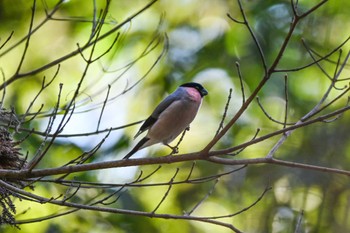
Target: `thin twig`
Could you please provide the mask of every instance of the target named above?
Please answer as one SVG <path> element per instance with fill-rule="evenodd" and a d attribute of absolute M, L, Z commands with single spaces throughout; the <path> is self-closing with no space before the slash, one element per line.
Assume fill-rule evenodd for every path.
<path fill-rule="evenodd" d="M 220 133 L 213 138 L 202 151 L 203 155 L 207 154 L 210 150 L 227 132 L 240 117 L 256 97 L 262 88 L 270 78 L 274 72 L 280 62 L 287 47 L 290 41 L 295 29 L 298 24 L 300 19 L 313 11 L 318 8 L 314 7 L 311 9 L 301 17 L 294 17 L 292 21 L 288 32 L 278 52 L 273 61 L 271 66 L 267 70 L 266 66 L 265 61 L 263 54 L 262 49 L 258 49 L 264 66 L 265 73 L 262 79 L 252 93 L 244 103 L 235 115 L 220 132 Z M 251 36 L 255 42 L 257 47 L 259 48 L 259 44 L 252 30 L 250 29 Z M 244 10 L 239 0 L 238 1 L 242 14 L 244 14 Z M 317 4 L 318 7 L 322 5 L 323 4 Z M 245 17 L 245 22 L 247 21 Z"/>
<path fill-rule="evenodd" d="M 223 127 L 224 121 L 226 117 L 230 102 L 232 94 L 232 88 L 230 88 L 229 91 L 229 93 L 225 107 L 223 115 L 218 128 L 215 135 L 218 135 L 220 131 Z"/>
<path fill-rule="evenodd" d="M 56 114 L 54 114 L 52 118 L 50 118 L 47 128 L 45 138 L 41 144 L 41 145 L 37 151 L 36 154 L 32 160 L 28 163 L 27 167 L 29 170 L 30 171 L 38 164 L 47 152 L 49 147 L 45 147 L 47 148 L 42 152 L 41 151 L 42 147 L 46 144 L 47 138 L 48 138 L 47 135 L 51 130 L 54 122 L 56 118 Z M 57 110 L 59 106 L 60 103 L 62 90 L 63 84 L 60 84 L 59 87 L 58 99 L 57 100 L 56 107 L 54 108 L 54 112 L 57 112 Z M 51 140 L 51 144 L 52 144 L 54 140 Z M 58 133 L 58 128 L 57 131 Z"/>
<path fill-rule="evenodd" d="M 257 47 L 260 58 L 265 72 L 265 74 L 266 76 L 268 72 L 267 65 L 264 53 L 262 48 L 255 34 L 252 29 L 248 20 L 244 8 L 243 10 L 243 6 L 241 0 L 237 0 L 240 10 L 242 18 L 243 18 L 243 22 L 238 21 L 233 19 L 234 18 L 229 16 L 231 15 L 228 15 L 230 19 L 237 23 L 241 23 L 245 25 L 247 28 L 253 40 L 256 47 Z"/>
<path fill-rule="evenodd" d="M 234 153 L 230 153 L 226 155 L 235 156 L 243 152 L 246 148 L 247 147 L 244 147 Z M 260 131 L 260 128 L 258 128 L 255 133 L 252 139 L 251 140 L 251 141 L 255 139 L 256 139 L 256 138 L 258 135 Z"/>
<path fill-rule="evenodd" d="M 242 101 L 242 105 L 243 105 L 245 101 L 245 97 L 244 84 L 242 75 L 239 62 L 236 62 L 237 72 L 239 77 L 241 89 Z"/>
<path fill-rule="evenodd" d="M 30 198 L 34 201 L 41 203 L 48 203 L 60 206 L 64 206 L 84 210 L 91 210 L 110 213 L 115 213 L 128 215 L 149 217 L 150 218 L 175 219 L 182 220 L 188 220 L 204 222 L 210 223 L 228 228 L 237 233 L 241 233 L 242 232 L 231 224 L 226 223 L 218 221 L 214 219 L 210 219 L 210 217 L 198 217 L 181 215 L 165 214 L 159 214 L 151 212 L 147 212 L 132 210 L 128 210 L 108 207 L 100 206 L 94 206 L 90 205 L 80 204 L 69 202 L 63 202 L 63 201 L 50 198 L 45 198 L 25 191 L 9 184 L 2 180 L 0 180 L 0 186 L 12 191 L 24 198 L 25 197 Z"/>
<path fill-rule="evenodd" d="M 53 179 L 41 179 L 40 182 L 51 183 L 56 183 L 64 186 L 79 185 L 81 189 L 86 189 L 97 188 L 101 189 L 121 187 L 145 187 L 164 186 L 168 186 L 170 182 L 162 182 L 142 183 L 155 174 L 157 173 L 162 166 L 159 165 L 156 169 L 146 176 L 142 177 L 143 173 L 141 170 L 138 177 L 134 180 L 130 182 L 126 183 L 110 183 L 92 182 L 80 180 L 75 180 Z M 172 185 L 191 184 L 200 184 L 212 181 L 239 171 L 247 167 L 248 166 L 244 165 L 236 169 L 229 170 L 229 171 L 216 174 L 189 179 L 190 178 L 182 179 L 184 180 L 173 181 Z M 24 181 L 32 182 L 34 179 L 28 179 Z"/>
<path fill-rule="evenodd" d="M 185 136 L 186 132 L 190 130 L 190 126 L 188 126 L 182 133 L 179 140 L 175 146 L 173 147 L 172 148 L 172 152 L 171 150 L 170 155 L 177 154 L 178 152 L 178 148 L 181 143 L 183 140 Z"/>
<path fill-rule="evenodd" d="M 156 214 L 155 213 L 168 196 L 172 187 L 174 180 L 176 177 L 180 169 L 178 167 L 175 172 L 175 173 L 171 179 L 170 179 L 168 188 L 167 190 L 160 201 L 152 212 L 152 214 Z"/>
<path fill-rule="evenodd" d="M 288 116 L 288 105 L 289 101 L 288 96 L 288 76 L 287 73 L 284 77 L 285 85 L 284 91 L 285 99 L 285 113 L 283 125 L 283 128 L 285 128 L 287 124 Z"/>
<path fill-rule="evenodd" d="M 284 126 L 287 125 L 293 125 L 296 123 L 290 123 L 279 121 L 273 118 L 266 110 L 262 104 L 259 97 L 256 97 L 256 98 L 258 105 L 266 117 L 273 122 Z"/>
<path fill-rule="evenodd" d="M 44 75 L 42 82 L 41 88 L 40 89 L 36 95 L 30 103 L 27 108 L 26 112 L 22 115 L 21 116 L 21 122 L 24 122 L 26 117 L 28 116 L 29 112 L 34 104 L 35 102 L 44 90 L 51 85 L 54 80 L 55 80 L 59 73 L 60 69 L 60 64 L 59 64 L 55 73 L 51 79 L 47 84 L 46 82 L 45 84 L 46 78 Z M 42 108 L 42 107 L 37 111 L 35 112 L 31 119 L 33 119 L 38 115 Z"/>
<path fill-rule="evenodd" d="M 53 168 L 35 169 L 31 171 L 25 170 L 12 170 L 0 169 L 0 177 L 5 178 L 13 178 L 17 179 L 55 175 L 78 172 L 105 169 L 110 168 L 143 165 L 149 165 L 174 163 L 187 161 L 200 160 L 206 160 L 216 162 L 220 159 L 214 156 L 225 155 L 246 147 L 268 139 L 286 132 L 292 130 L 326 120 L 350 110 L 350 106 L 347 106 L 330 113 L 301 123 L 297 125 L 290 126 L 270 133 L 234 147 L 208 152 L 205 155 L 203 151 L 175 156 L 166 156 L 150 158 L 145 158 L 99 162 L 94 163 L 63 167 Z M 312 170 L 317 170 L 332 173 L 348 175 L 350 176 L 350 171 L 346 171 L 341 169 L 327 168 L 319 166 L 288 162 L 283 161 L 279 163 L 274 162 L 278 160 L 267 158 L 258 158 L 260 159 L 244 160 L 239 160 L 225 159 L 219 161 L 225 161 L 226 164 L 231 165 L 256 164 L 257 163 L 272 163 Z"/>
<path fill-rule="evenodd" d="M 215 188 L 215 187 L 219 180 L 217 179 L 216 179 L 212 187 L 211 188 L 201 200 L 189 211 L 184 214 L 186 215 L 190 215 L 205 201 L 213 192 Z"/>
<path fill-rule="evenodd" d="M 111 85 L 108 85 L 108 87 L 106 97 L 104 101 L 104 103 L 101 109 L 100 115 L 98 121 L 97 127 L 96 129 L 97 133 L 99 131 L 99 127 L 101 122 L 102 117 L 106 104 L 108 100 L 109 95 L 111 87 Z"/>
<path fill-rule="evenodd" d="M 0 45 L 0 50 L 10 41 L 14 33 L 14 31 L 12 31 L 5 41 L 4 42 L 4 43 Z"/>
<path fill-rule="evenodd" d="M 31 38 L 32 31 L 34 20 L 35 13 L 36 7 L 36 0 L 33 0 L 32 10 L 31 15 L 30 23 L 28 31 L 28 37 L 27 37 L 23 52 L 18 65 L 17 68 L 16 73 L 15 71 L 15 76 L 19 74 L 20 70 L 21 69 L 26 55 L 29 47 L 29 43 Z M 6 83 L 5 81 L 4 84 Z"/>
<path fill-rule="evenodd" d="M 265 195 L 270 189 L 271 191 L 271 187 L 266 187 L 262 193 L 253 203 L 246 207 L 234 213 L 226 215 L 212 217 L 211 219 L 215 219 L 230 218 L 238 215 L 244 212 L 245 212 L 253 207 L 260 202 Z"/>
<path fill-rule="evenodd" d="M 294 68 L 282 69 L 275 69 L 275 72 L 296 72 L 310 67 L 322 61 L 329 61 L 328 58 L 336 52 L 340 50 L 350 39 L 350 37 L 348 37 L 339 45 L 333 49 L 328 53 L 327 54 L 322 56 L 318 54 L 317 55 L 321 58 L 313 60 L 314 61 L 310 63 L 299 67 Z M 301 39 L 302 43 L 306 49 L 306 50 L 316 54 L 316 52 L 306 45 L 306 43 L 304 39 Z"/>
<path fill-rule="evenodd" d="M 6 93 L 6 84 L 3 89 L 3 90 L 0 106 L 0 110 L 3 109 L 3 106 Z M 5 82 L 6 79 L 4 71 L 0 66 L 0 70 L 3 78 L 3 82 Z"/>
<path fill-rule="evenodd" d="M 21 39 L 6 50 L 1 53 L 0 56 L 1 57 L 8 53 L 17 47 L 24 42 L 28 40 L 28 37 L 30 37 L 36 32 L 43 26 L 47 23 L 47 22 L 60 8 L 61 4 L 65 2 L 65 0 L 60 0 L 53 8 L 51 12 L 48 12 L 46 8 L 45 10 L 46 14 L 46 18 L 30 31 L 30 33 L 25 36 Z M 60 62 L 56 63 L 59 64 Z M 45 2 L 44 0 L 43 2 Z M 2 89 L 1 87 L 0 89 Z"/>
<path fill-rule="evenodd" d="M 302 210 L 299 214 L 297 221 L 296 226 L 294 233 L 302 233 L 303 231 L 302 227 L 303 223 L 304 211 Z"/>
<path fill-rule="evenodd" d="M 34 77 L 34 75 L 60 63 L 80 53 L 80 49 L 76 49 L 76 50 L 57 59 L 49 63 L 38 68 L 25 73 L 19 73 L 11 77 L 4 83 L 0 85 L 0 90 L 4 88 L 5 85 L 8 85 L 13 82 L 25 77 Z M 149 8 L 156 2 L 159 0 L 153 0 L 136 12 L 114 27 L 97 38 L 91 41 L 81 48 L 81 50 L 85 50 L 89 48 L 98 42 L 108 37 L 113 34 L 136 17 L 145 11 Z M 57 5 L 56 8 L 51 12 L 52 14 L 59 9 Z M 1 54 L 0 55 L 1 56 L 8 52 L 8 50 L 7 50 Z M 49 18 L 47 15 L 47 19 L 41 23 L 44 24 Z M 64 0 L 61 0 L 60 3 L 64 2 Z M 39 30 L 38 26 L 36 29 Z M 33 32 L 36 30 L 32 30 Z"/>
<path fill-rule="evenodd" d="M 187 178 L 184 180 L 189 181 L 192 175 L 194 168 L 196 164 L 196 161 L 193 161 L 191 168 L 187 177 Z"/>

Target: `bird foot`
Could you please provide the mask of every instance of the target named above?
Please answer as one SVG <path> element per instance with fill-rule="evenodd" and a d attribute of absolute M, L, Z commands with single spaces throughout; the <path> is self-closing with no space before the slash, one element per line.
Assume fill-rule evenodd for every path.
<path fill-rule="evenodd" d="M 175 154 L 179 153 L 178 147 L 173 147 L 172 150 L 171 154 Z"/>
<path fill-rule="evenodd" d="M 167 144 L 164 144 L 173 150 L 172 151 L 170 154 L 171 155 L 176 154 L 180 151 L 178 151 L 178 147 L 177 146 L 173 147 Z"/>

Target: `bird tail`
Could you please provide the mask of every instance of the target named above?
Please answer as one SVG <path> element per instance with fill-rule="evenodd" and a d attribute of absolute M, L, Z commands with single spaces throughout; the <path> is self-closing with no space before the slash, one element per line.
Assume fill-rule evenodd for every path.
<path fill-rule="evenodd" d="M 140 149 L 141 149 L 142 146 L 148 141 L 149 141 L 149 138 L 145 137 L 144 138 L 140 140 L 137 144 L 123 159 L 127 159 L 129 158 Z"/>
<path fill-rule="evenodd" d="M 141 133 L 142 133 L 144 132 L 140 130 L 139 130 L 134 137 L 135 140 Z"/>

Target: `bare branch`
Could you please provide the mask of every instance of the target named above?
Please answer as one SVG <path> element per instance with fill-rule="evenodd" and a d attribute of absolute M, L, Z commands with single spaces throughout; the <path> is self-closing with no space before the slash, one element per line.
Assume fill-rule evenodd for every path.
<path fill-rule="evenodd" d="M 243 22 L 238 21 L 229 15 L 228 15 L 230 19 L 237 23 L 244 24 L 247 28 L 258 50 L 261 60 L 265 72 L 265 76 L 266 76 L 268 72 L 265 56 L 261 46 L 258 40 L 249 23 L 242 5 L 241 0 L 237 0 L 240 10 L 241 14 L 243 18 Z"/>
<path fill-rule="evenodd" d="M 242 99 L 242 105 L 244 104 L 245 100 L 245 95 L 244 86 L 243 79 L 240 67 L 240 65 L 237 61 L 236 63 L 237 71 L 239 77 L 241 89 Z"/>
<path fill-rule="evenodd" d="M 215 135 L 218 135 L 220 131 L 223 127 L 224 121 L 226 117 L 227 113 L 231 98 L 232 92 L 232 88 L 230 88 L 229 93 L 225 107 L 224 112 L 222 116 L 222 118 L 218 128 Z"/>
<path fill-rule="evenodd" d="M 101 110 L 100 116 L 99 117 L 97 126 L 96 131 L 99 131 L 99 127 L 101 122 L 101 120 L 106 104 L 108 100 L 111 87 L 111 85 L 108 85 L 108 88 L 105 100 Z"/>
<path fill-rule="evenodd" d="M 202 154 L 203 152 L 192 153 L 175 156 L 167 156 L 151 158 L 146 158 L 123 160 L 110 161 L 86 164 L 64 167 L 54 168 L 36 169 L 31 171 L 27 170 L 19 170 L 21 171 L 0 169 L 0 177 L 13 178 L 19 179 L 23 178 L 38 177 L 44 176 L 87 171 L 117 167 L 123 167 L 140 165 L 173 163 L 196 160 L 206 160 L 216 162 L 218 158 L 213 159 L 209 157 L 227 154 L 256 143 L 260 142 L 277 135 L 282 134 L 285 132 L 299 128 L 334 117 L 346 111 L 350 110 L 350 106 L 347 106 L 328 114 L 303 122 L 299 124 L 284 128 L 285 129 L 278 130 L 266 135 L 234 147 L 220 150 L 212 151 L 207 154 Z M 231 165 L 238 165 L 254 163 L 257 161 L 264 163 L 271 163 L 271 161 L 276 161 L 269 158 L 264 159 L 250 160 L 232 160 L 228 159 L 226 162 Z M 350 174 L 349 172 L 339 169 L 328 169 L 321 166 L 318 170 L 326 171 L 331 173 L 346 174 Z M 306 165 L 301 165 L 300 168 L 308 168 L 312 170 L 318 166 Z M 280 165 L 290 165 L 290 162 L 281 162 Z"/>
<path fill-rule="evenodd" d="M 288 118 L 288 101 L 289 103 L 288 94 L 288 75 L 285 75 L 285 87 L 284 91 L 285 97 L 285 113 L 283 125 L 284 129 L 286 127 Z"/>
<path fill-rule="evenodd" d="M 158 204 L 152 212 L 152 214 L 156 214 L 154 213 L 158 210 L 161 205 L 165 200 L 169 194 L 172 187 L 172 185 L 179 171 L 179 168 L 177 168 L 175 173 L 169 182 L 169 185 L 167 190 Z"/>
<path fill-rule="evenodd" d="M 303 209 L 299 214 L 296 226 L 294 233 L 302 233 L 303 231 L 302 226 L 303 222 L 304 212 Z"/>
<path fill-rule="evenodd" d="M 92 206 L 74 203 L 68 202 L 63 202 L 58 200 L 45 198 L 25 191 L 17 188 L 1 180 L 0 181 L 0 186 L 4 187 L 7 189 L 17 193 L 22 196 L 28 197 L 41 203 L 48 203 L 61 206 L 65 206 L 75 208 L 87 210 L 92 210 L 104 212 L 115 213 L 130 215 L 149 217 L 153 218 L 174 219 L 191 220 L 211 223 L 229 228 L 235 232 L 242 232 L 236 228 L 231 224 L 224 223 L 211 219 L 200 217 L 187 216 L 183 215 L 162 214 L 158 214 L 151 212 L 151 213 L 133 210 L 128 210 L 113 208 L 97 206 Z"/>
<path fill-rule="evenodd" d="M 344 48 L 350 37 L 322 56 L 302 39 L 302 43 L 309 57 L 304 61 L 298 61 L 298 65 L 284 69 L 280 67 L 288 61 L 289 49 L 295 49 L 289 45 L 294 42 L 305 24 L 299 25 L 308 16 L 318 10 L 328 1 L 321 0 L 308 9 L 299 5 L 299 0 L 290 0 L 291 16 L 290 26 L 283 25 L 284 38 L 279 37 L 277 50 L 272 52 L 262 47 L 256 33 L 253 16 L 248 15 L 251 11 L 243 5 L 243 1 L 237 0 L 240 14 L 237 18 L 227 14 L 231 21 L 240 25 L 248 32 L 249 50 L 236 65 L 236 76 L 240 83 L 242 103 L 237 112 L 227 120 L 233 89 L 229 90 L 226 104 L 222 106 L 224 110 L 215 135 L 201 151 L 173 156 L 177 150 L 166 156 L 152 156 L 137 159 L 104 161 L 98 156 L 106 154 L 113 158 L 119 158 L 119 153 L 124 153 L 128 139 L 125 135 L 117 142 L 109 137 L 111 132 L 141 123 L 141 121 L 100 129 L 109 106 L 147 78 L 169 50 L 169 39 L 165 30 L 172 30 L 164 13 L 159 19 L 158 26 L 142 40 L 132 58 L 127 57 L 122 64 L 116 63 L 124 46 L 128 49 L 133 45 L 128 40 L 136 41 L 141 36 L 134 29 L 135 20 L 158 0 L 150 1 L 133 14 L 117 23 L 112 17 L 112 0 L 104 1 L 100 10 L 98 1 L 92 0 L 90 16 L 58 16 L 64 0 L 60 0 L 50 9 L 47 2 L 43 1 L 44 19 L 37 19 L 39 12 L 36 8 L 37 1 L 33 0 L 29 30 L 12 44 L 14 32 L 0 45 L 1 57 L 22 47 L 18 65 L 10 75 L 6 66 L 0 68 L 3 77 L 0 116 L 6 110 L 4 105 L 12 101 L 11 96 L 17 80 L 39 78 L 41 83 L 32 94 L 32 98 L 21 114 L 16 114 L 23 106 L 14 105 L 4 121 L 0 121 L 0 126 L 17 139 L 11 145 L 19 147 L 16 151 L 27 151 L 26 157 L 32 158 L 27 166 L 24 160 L 18 169 L 0 169 L 0 205 L 7 213 L 0 215 L 0 225 L 3 217 L 12 225 L 38 222 L 84 210 L 150 218 L 203 222 L 226 228 L 233 232 L 243 232 L 232 224 L 238 215 L 249 214 L 248 210 L 256 209 L 271 188 L 267 187 L 251 201 L 245 199 L 238 211 L 234 205 L 224 207 L 224 212 L 200 214 L 199 209 L 203 209 L 209 201 L 222 201 L 225 196 L 211 197 L 217 190 L 237 188 L 237 182 L 243 182 L 248 171 L 247 166 L 254 168 L 264 164 L 268 167 L 286 167 L 313 173 L 322 172 L 350 176 L 350 171 L 333 161 L 329 165 L 324 157 L 320 162 L 305 162 L 297 158 L 293 161 L 275 158 L 275 154 L 293 132 L 317 123 L 322 127 L 347 115 L 350 109 L 349 84 L 341 82 L 350 78 L 342 77 L 349 66 L 350 51 L 344 54 Z M 57 58 L 51 59 L 28 71 L 23 71 L 32 48 L 33 38 L 46 23 L 54 20 L 60 23 L 88 23 L 85 41 L 76 40 L 77 46 Z M 291 73 L 318 67 L 324 81 L 330 81 L 323 94 L 308 111 L 300 116 L 298 122 L 289 122 L 301 111 L 296 104 L 304 100 L 295 89 L 294 80 Z M 55 148 L 59 146 L 58 138 L 66 138 L 94 136 L 103 133 L 103 138 L 88 145 L 88 149 L 80 147 L 81 152 L 76 155 L 78 145 L 71 146 L 75 151 L 70 155 L 65 155 L 58 165 L 45 166 L 44 160 L 56 155 Z M 63 90 L 73 84 L 64 79 L 59 86 L 56 103 L 52 107 L 36 102 L 52 89 L 51 85 L 64 76 L 60 74 L 66 66 L 60 62 L 69 61 L 76 55 L 81 69 L 78 79 L 74 79 L 72 90 Z M 18 198 L 22 201 L 61 206 L 60 210 L 47 215 L 19 221 L 14 220 L 15 208 L 11 198 Z M 98 113 L 95 128 L 89 132 L 67 134 L 63 133 L 73 118 L 94 110 Z M 190 199 L 180 209 L 170 209 L 160 214 L 160 209 L 165 209 L 165 203 L 186 185 L 193 190 L 205 190 L 198 199 Z M 262 98 L 277 86 L 285 101 L 280 122 L 271 116 L 267 104 Z M 132 201 L 138 202 L 141 188 L 150 191 L 164 189 L 158 200 L 150 203 L 152 209 L 145 211 L 143 205 L 129 205 Z M 240 67 L 253 52 L 259 55 L 258 70 L 260 74 L 245 71 L 251 67 Z M 233 130 L 238 120 L 245 123 L 233 140 L 225 135 Z M 260 108 L 275 127 L 265 127 L 268 120 L 252 119 Z M 113 175 L 112 182 L 103 172 L 106 168 L 112 172 L 128 172 L 124 178 Z M 274 143 L 269 153 L 251 155 L 252 150 L 259 153 L 261 146 Z M 295 232 L 301 232 L 305 216 L 302 211 L 295 226 Z M 41 193 L 33 188 L 47 186 L 54 189 L 54 193 Z M 284 85 L 270 78 L 283 71 Z M 178 147 L 185 138 L 186 128 L 174 148 Z M 170 69 L 156 69 L 155 75 L 162 75 Z M 179 72 L 199 69 L 192 64 Z M 41 130 L 42 118 L 48 121 L 46 128 Z M 250 159 L 230 157 L 241 153 Z M 47 74 L 38 74 L 44 71 L 50 73 L 50 80 L 46 80 Z M 1 150 L 2 143 L 0 134 L 0 156 L 7 153 Z M 69 91 L 64 104 L 61 97 Z M 258 77 L 243 77 L 243 73 Z M 134 75 L 134 70 L 140 70 L 140 74 Z M 27 147 L 33 138 L 36 142 Z M 104 144 L 108 138 L 112 143 Z M 162 176 L 173 172 L 170 177 Z M 56 66 L 56 70 L 47 70 Z M 153 78 L 147 82 L 155 82 Z M 306 74 L 302 72 L 293 75 Z"/>
<path fill-rule="evenodd" d="M 5 42 L 0 45 L 0 50 L 10 41 L 14 33 L 14 31 L 12 31 L 5 41 L 3 41 Z"/>
<path fill-rule="evenodd" d="M 328 58 L 336 52 L 340 50 L 350 39 L 350 37 L 347 37 L 342 43 L 333 49 L 328 53 L 327 54 L 322 56 L 318 54 L 309 47 L 306 44 L 305 40 L 303 38 L 301 41 L 304 46 L 308 52 L 316 53 L 319 57 L 318 59 L 313 59 L 314 60 L 314 61 L 306 65 L 294 68 L 284 69 L 282 69 L 276 68 L 274 72 L 294 72 L 302 70 L 310 67 L 313 65 L 317 64 L 322 61 L 328 61 Z M 313 58 L 313 56 L 309 55 Z"/>
<path fill-rule="evenodd" d="M 191 215 L 205 200 L 211 195 L 215 188 L 215 187 L 219 180 L 217 179 L 214 183 L 210 190 L 207 193 L 193 208 L 189 211 L 184 214 L 186 215 Z"/>
<path fill-rule="evenodd" d="M 0 85 L 0 89 L 3 89 L 5 85 L 8 85 L 13 82 L 22 78 L 28 77 L 48 69 L 51 67 L 56 65 L 80 53 L 80 49 L 78 49 L 57 59 L 49 63 L 31 71 L 26 73 L 19 73 L 11 77 L 2 84 Z M 130 22 L 136 17 L 152 6 L 154 3 L 158 1 L 159 0 L 154 0 L 148 3 L 148 4 L 119 24 L 107 32 L 100 36 L 96 39 L 91 41 L 85 45 L 81 48 L 81 52 L 89 48 L 98 42 L 106 38 L 111 35 L 125 25 Z M 4 51 L 0 56 L 3 56 L 3 54 L 9 51 Z M 52 15 L 57 9 L 55 8 L 52 12 Z M 41 26 L 47 21 L 43 21 Z M 61 0 L 60 3 L 64 2 L 64 0 Z M 36 30 L 32 30 L 33 32 Z"/>
<path fill-rule="evenodd" d="M 33 0 L 33 3 L 31 16 L 29 28 L 28 36 L 26 40 L 25 46 L 23 51 L 22 54 L 21 58 L 17 67 L 17 69 L 15 73 L 15 76 L 19 74 L 20 70 L 22 67 L 27 51 L 29 47 L 29 44 L 32 32 L 33 25 L 35 13 L 36 7 L 36 0 Z"/>
<path fill-rule="evenodd" d="M 256 98 L 258 105 L 263 112 L 266 117 L 273 122 L 281 125 L 292 125 L 296 123 L 292 123 L 282 122 L 275 119 L 267 112 L 260 101 L 260 99 L 261 98 L 257 97 Z"/>

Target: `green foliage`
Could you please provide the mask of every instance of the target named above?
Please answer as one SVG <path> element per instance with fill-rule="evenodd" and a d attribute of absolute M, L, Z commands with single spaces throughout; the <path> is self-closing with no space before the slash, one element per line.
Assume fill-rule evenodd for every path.
<path fill-rule="evenodd" d="M 190 81 L 201 82 L 209 92 L 197 117 L 179 148 L 181 154 L 201 151 L 215 135 L 221 121 L 230 88 L 233 90 L 224 125 L 236 114 L 243 102 L 241 80 L 244 88 L 245 100 L 252 94 L 265 74 L 259 49 L 246 27 L 241 23 L 243 19 L 237 1 L 178 1 L 160 0 L 118 30 L 92 46 L 55 64 L 56 60 L 82 48 L 91 41 L 90 35 L 107 4 L 105 1 L 67 1 L 58 6 L 53 18 L 46 18 L 45 9 L 50 13 L 59 1 L 36 1 L 33 28 L 48 20 L 31 35 L 22 67 L 16 74 L 26 41 L 11 49 L 19 41 L 28 34 L 32 6 L 29 1 L 0 1 L 0 47 L 14 30 L 13 35 L 0 51 L 0 66 L 3 78 L 7 81 L 19 74 L 24 75 L 1 89 L 5 96 L 3 106 L 9 110 L 12 106 L 17 114 L 27 120 L 37 112 L 35 119 L 22 124 L 18 132 L 11 128 L 17 141 L 29 135 L 21 144 L 23 154 L 28 153 L 28 161 L 47 148 L 61 121 L 70 120 L 59 137 L 53 141 L 49 151 L 35 168 L 52 168 L 83 163 L 109 161 L 122 158 L 133 145 L 132 138 L 138 126 L 111 131 L 100 146 L 109 129 L 145 119 L 161 99 L 180 84 Z M 205 161 L 179 163 L 121 168 L 75 173 L 64 176 L 48 176 L 41 182 L 34 183 L 34 191 L 26 190 L 44 197 L 58 199 L 70 194 L 74 196 L 70 201 L 93 206 L 94 200 L 111 194 L 104 207 L 150 212 L 166 197 L 155 213 L 184 216 L 193 209 L 193 216 L 225 216 L 252 207 L 235 216 L 219 219 L 245 232 L 262 232 L 285 233 L 293 232 L 300 226 L 299 232 L 350 232 L 348 201 L 350 188 L 346 177 L 341 175 L 273 164 L 253 164 L 234 172 L 239 166 L 226 165 Z M 274 73 L 257 95 L 263 108 L 275 121 L 284 122 L 287 102 L 287 122 L 296 123 L 319 102 L 332 82 L 331 77 L 341 68 L 336 66 L 340 52 L 336 52 L 318 63 L 302 69 L 315 61 L 310 54 L 317 59 L 330 53 L 348 38 L 350 2 L 329 1 L 302 20 L 295 30 L 276 68 L 279 72 Z M 63 216 L 33 223 L 25 221 L 73 210 L 63 206 L 35 203 L 15 198 L 18 207 L 16 217 L 23 232 L 232 232 L 227 228 L 213 224 L 195 221 L 138 216 L 131 214 L 78 210 Z M 345 112 L 329 124 L 322 122 L 297 129 L 278 150 L 275 155 L 278 159 L 350 171 L 349 113 Z M 268 67 L 272 65 L 287 35 L 294 14 L 289 1 L 242 1 L 245 14 L 260 45 Z M 253 101 L 235 124 L 215 146 L 213 150 L 225 149 L 250 141 L 259 129 L 258 137 L 284 128 L 283 124 L 277 124 L 266 116 L 257 102 Z M 144 1 L 111 1 L 100 35 L 107 32 L 121 23 L 148 3 Z M 264 158 L 282 135 L 249 146 L 236 155 L 223 156 L 233 159 Z M 349 68 L 346 64 L 343 72 L 329 95 L 328 103 L 348 87 Z M 162 146 L 155 146 L 137 153 L 135 157 L 157 157 L 171 152 Z M 317 117 L 347 105 L 347 93 Z M 306 12 L 320 1 L 298 1 L 298 12 Z M 65 115 L 78 85 L 81 89 L 74 101 L 74 116 Z M 81 181 L 87 186 L 97 183 L 107 183 L 102 186 L 77 188 L 72 185 Z M 139 175 L 143 178 L 155 171 L 153 175 L 133 187 L 132 183 Z M 341 62 L 345 59 L 349 46 L 348 42 L 342 47 Z M 93 59 L 108 52 L 95 63 L 86 62 L 93 50 Z M 15 227 L 1 226 L 0 231 L 19 232 Z M 41 91 L 44 78 L 46 84 L 52 80 L 51 85 Z M 267 187 L 272 188 L 253 206 Z M 59 178 L 65 179 L 66 183 L 53 182 Z M 50 120 L 55 120 L 50 131 Z M 64 135 L 83 134 L 78 137 Z M 105 132 L 93 133 L 107 128 Z M 106 105 L 107 88 L 109 92 Z M 239 22 L 230 19 L 227 14 Z"/>

